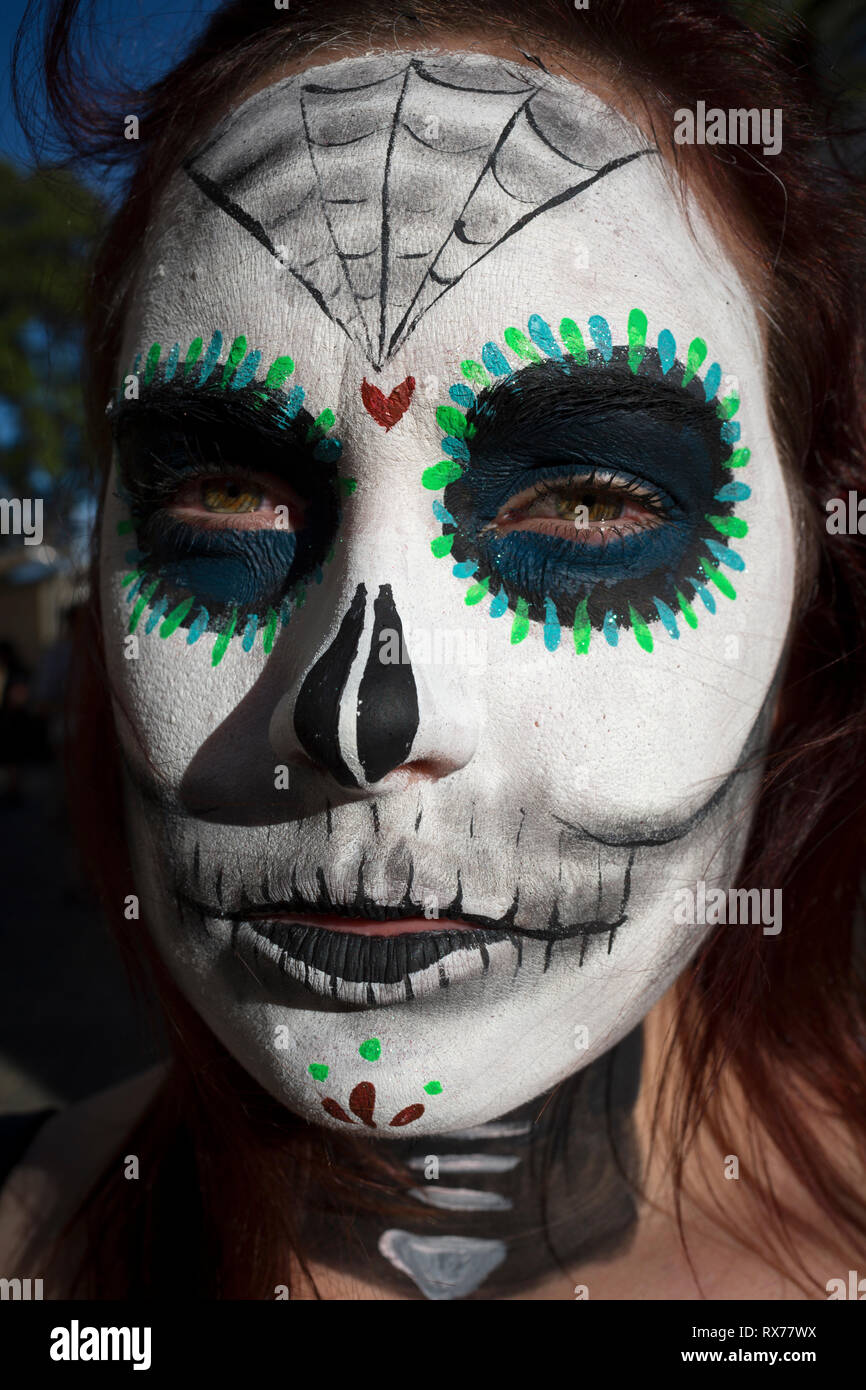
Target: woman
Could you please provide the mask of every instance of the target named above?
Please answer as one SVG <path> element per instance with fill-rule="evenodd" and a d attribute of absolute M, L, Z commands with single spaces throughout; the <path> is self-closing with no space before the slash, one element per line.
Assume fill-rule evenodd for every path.
<path fill-rule="evenodd" d="M 818 1298 L 864 1254 L 863 998 L 852 947 L 860 868 L 863 637 L 862 552 L 856 534 L 829 535 L 823 504 L 863 484 L 864 452 L 862 208 L 824 159 L 800 80 L 779 54 L 714 4 L 499 5 L 491 16 L 440 3 L 404 10 L 378 2 L 278 10 L 227 4 L 189 55 L 152 91 L 99 112 L 75 59 L 73 3 L 57 5 L 46 49 L 49 86 L 65 126 L 91 154 L 127 156 L 120 134 L 138 116 L 131 182 L 94 269 L 88 392 L 105 479 L 89 647 L 81 653 L 71 782 L 90 862 L 124 951 L 158 998 L 173 1058 L 164 1068 L 48 1121 L 5 1187 L 4 1227 L 23 1274 L 52 1258 L 46 1293 L 96 1296 L 245 1298 Z M 768 150 L 738 134 L 738 112 L 756 105 L 783 122 Z M 714 141 L 678 142 L 699 102 L 714 112 Z"/>

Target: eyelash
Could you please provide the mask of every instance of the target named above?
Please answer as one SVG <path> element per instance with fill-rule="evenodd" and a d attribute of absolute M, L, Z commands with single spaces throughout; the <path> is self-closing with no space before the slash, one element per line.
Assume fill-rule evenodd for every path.
<path fill-rule="evenodd" d="M 259 496 L 256 509 L 234 510 L 209 509 L 201 498 L 202 516 L 197 521 L 188 516 L 183 523 L 193 530 L 220 529 L 225 526 L 233 526 L 237 529 L 255 529 L 250 525 L 246 525 L 238 518 L 255 516 L 264 509 L 263 503 L 273 494 L 275 506 L 285 505 L 291 511 L 303 510 L 303 501 L 295 489 L 277 475 L 237 465 L 233 466 L 196 458 L 191 453 L 188 464 L 180 469 L 154 461 L 161 473 L 150 490 L 150 501 L 160 503 L 150 514 L 152 518 L 164 513 L 169 514 L 184 506 L 191 510 L 194 502 L 182 502 L 182 494 L 198 485 L 203 493 L 205 484 L 236 484 L 250 494 Z M 127 493 L 135 499 L 136 487 L 127 483 Z M 215 519 L 210 521 L 203 519 L 209 515 Z M 142 498 L 139 492 L 138 499 L 140 505 Z M 295 525 L 286 529 L 297 530 Z"/>
<path fill-rule="evenodd" d="M 622 474 L 607 473 L 603 470 L 594 469 L 583 473 L 574 473 L 558 481 L 542 478 L 531 486 L 532 502 L 548 497 L 556 498 L 566 495 L 569 485 L 575 493 L 596 491 L 617 498 L 632 497 L 662 521 L 668 516 L 669 503 L 662 493 L 648 488 L 636 478 L 628 478 Z"/>

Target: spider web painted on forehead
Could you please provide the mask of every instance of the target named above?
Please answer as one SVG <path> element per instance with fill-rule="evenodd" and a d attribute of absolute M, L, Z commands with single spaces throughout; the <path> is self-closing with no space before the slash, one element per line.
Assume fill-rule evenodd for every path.
<path fill-rule="evenodd" d="M 475 266 L 534 219 L 572 199 L 615 170 L 655 150 L 634 147 L 635 131 L 594 99 L 546 86 L 494 59 L 453 57 L 435 60 L 352 59 L 342 82 L 289 79 L 260 93 L 225 122 L 205 146 L 184 163 L 187 174 L 207 198 L 254 237 L 309 294 L 377 370 L 396 352 L 430 308 Z"/>

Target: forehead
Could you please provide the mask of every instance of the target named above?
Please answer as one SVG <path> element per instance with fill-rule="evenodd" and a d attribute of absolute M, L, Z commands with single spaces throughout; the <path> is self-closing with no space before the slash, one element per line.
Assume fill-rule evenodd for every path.
<path fill-rule="evenodd" d="M 268 360 L 287 351 L 330 398 L 346 377 L 435 372 L 478 351 L 485 341 L 534 314 L 546 319 L 604 317 L 622 342 L 630 310 L 640 306 L 657 332 L 664 326 L 682 343 L 703 336 L 726 372 L 755 376 L 761 369 L 757 321 L 743 283 L 696 204 L 683 208 L 648 137 L 582 85 L 486 54 L 417 52 L 344 59 L 279 81 L 248 99 L 218 125 L 172 178 L 148 235 L 124 342 L 128 358 L 149 343 L 240 333 Z"/>

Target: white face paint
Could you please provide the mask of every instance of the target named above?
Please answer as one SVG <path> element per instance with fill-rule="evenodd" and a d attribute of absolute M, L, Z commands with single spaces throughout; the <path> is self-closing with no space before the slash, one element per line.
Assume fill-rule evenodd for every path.
<path fill-rule="evenodd" d="M 645 137 L 577 85 L 483 55 L 392 55 L 345 60 L 278 83 L 243 103 L 174 177 L 149 238 L 125 340 L 123 372 L 139 357 L 140 399 L 114 405 L 125 446 L 123 499 L 111 483 L 103 533 L 103 598 L 108 666 L 132 721 L 120 717 L 136 874 L 146 918 L 184 991 L 227 1047 L 270 1092 L 312 1121 L 388 1136 L 453 1129 L 502 1115 L 587 1064 L 633 1028 L 678 974 L 709 928 L 682 924 L 678 890 L 735 883 L 757 774 L 734 771 L 762 742 L 793 602 L 793 524 L 768 417 L 761 342 L 747 291 L 698 208 L 691 207 L 694 237 Z M 270 382 L 296 420 L 277 429 L 272 405 L 231 416 L 285 356 Z M 165 422 L 184 398 L 185 421 L 198 420 L 198 480 Z M 173 483 L 146 462 L 149 449 L 177 468 Z M 204 340 L 194 367 L 183 365 L 194 339 Z"/>

